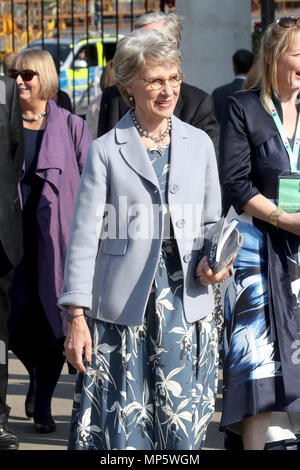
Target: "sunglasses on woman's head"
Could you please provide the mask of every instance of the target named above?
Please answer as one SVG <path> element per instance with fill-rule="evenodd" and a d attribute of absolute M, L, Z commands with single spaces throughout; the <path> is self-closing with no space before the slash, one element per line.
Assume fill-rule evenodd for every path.
<path fill-rule="evenodd" d="M 27 81 L 31 81 L 35 75 L 38 75 L 38 73 L 32 70 L 30 70 L 28 69 L 19 71 L 15 69 L 10 69 L 8 73 L 10 77 L 16 80 L 19 75 L 21 76 L 22 80 Z"/>
<path fill-rule="evenodd" d="M 287 28 L 288 28 L 295 26 L 299 21 L 300 23 L 300 17 L 291 16 L 287 16 L 276 20 L 275 23 L 282 27 Z"/>

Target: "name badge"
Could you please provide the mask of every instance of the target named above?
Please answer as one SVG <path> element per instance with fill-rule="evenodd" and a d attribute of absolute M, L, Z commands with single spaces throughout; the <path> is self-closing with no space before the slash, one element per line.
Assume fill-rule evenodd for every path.
<path fill-rule="evenodd" d="M 300 172 L 285 172 L 279 176 L 278 193 L 278 206 L 286 211 L 286 212 L 291 213 L 300 212 Z"/>

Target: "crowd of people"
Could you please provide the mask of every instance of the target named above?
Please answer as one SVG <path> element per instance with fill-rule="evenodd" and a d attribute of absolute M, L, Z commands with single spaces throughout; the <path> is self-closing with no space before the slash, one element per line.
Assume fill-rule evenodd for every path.
<path fill-rule="evenodd" d="M 28 371 L 29 384 L 24 411 L 38 433 L 53 433 L 57 427 L 51 409 L 51 400 L 66 359 L 71 373 L 78 371 L 70 427 L 68 450 L 198 450 L 204 447 L 207 428 L 214 414 L 220 355 L 223 372 L 223 407 L 220 425 L 226 450 L 297 450 L 300 427 L 300 368 L 296 349 L 299 342 L 299 257 L 300 215 L 290 207 L 298 203 L 300 182 L 298 98 L 300 87 L 300 20 L 287 16 L 271 23 L 263 34 L 258 58 L 244 48 L 233 54 L 234 81 L 215 90 L 211 95 L 183 80 L 180 48 L 182 25 L 178 15 L 159 12 L 144 15 L 137 20 L 134 31 L 119 40 L 113 60 L 107 64 L 101 83 L 102 94 L 90 105 L 86 121 L 73 113 L 59 86 L 59 72 L 49 52 L 30 48 L 6 58 L 5 73 L 9 77 L 0 77 L 0 131 L 2 146 L 0 153 L 0 415 L 0 449 L 18 449 L 18 438 L 8 424 L 10 408 L 7 403 L 8 350 L 12 350 Z M 241 248 L 221 271 L 215 273 L 205 256 L 198 256 L 205 236 L 223 215 L 227 221 L 235 220 L 244 240 Z M 224 324 L 221 340 L 219 334 L 220 297 Z M 288 194 L 290 203 L 279 204 Z"/>

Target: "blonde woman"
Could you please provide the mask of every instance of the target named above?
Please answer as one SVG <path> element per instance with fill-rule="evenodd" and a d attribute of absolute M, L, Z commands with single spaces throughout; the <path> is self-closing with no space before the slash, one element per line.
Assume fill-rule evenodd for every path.
<path fill-rule="evenodd" d="M 51 414 L 51 399 L 64 362 L 63 343 L 66 330 L 59 310 L 56 305 L 57 298 L 62 287 L 64 263 L 75 196 L 88 147 L 91 140 L 89 132 L 82 119 L 57 106 L 49 97 L 57 92 L 58 78 L 54 62 L 49 52 L 34 49 L 28 49 L 18 55 L 12 64 L 9 75 L 16 80 L 19 90 L 24 132 L 24 157 L 25 161 L 21 185 L 23 212 L 24 256 L 16 271 L 11 298 L 12 302 L 12 313 L 10 321 L 11 339 L 11 348 L 23 363 L 30 374 L 30 385 L 25 404 L 26 417 L 33 417 L 36 431 L 45 433 L 54 431 L 56 426 Z"/>
<path fill-rule="evenodd" d="M 221 425 L 223 429 L 239 425 L 245 450 L 264 450 L 271 417 L 276 420 L 276 412 L 300 412 L 300 373 L 297 347 L 299 339 L 298 329 L 300 262 L 299 258 L 300 214 L 278 207 L 278 198 L 282 199 L 282 191 L 288 183 L 299 187 L 299 118 L 298 95 L 300 88 L 300 21 L 294 17 L 285 17 L 270 24 L 261 41 L 260 56 L 256 65 L 256 85 L 249 90 L 238 92 L 227 100 L 220 142 L 220 173 L 225 205 L 232 206 L 230 216 L 235 210 L 240 220 L 238 228 L 244 235 L 244 243 L 234 263 L 234 278 L 227 288 L 225 296 L 224 406 Z M 299 198 L 297 190 L 293 196 L 290 189 L 291 205 L 296 205 Z"/>

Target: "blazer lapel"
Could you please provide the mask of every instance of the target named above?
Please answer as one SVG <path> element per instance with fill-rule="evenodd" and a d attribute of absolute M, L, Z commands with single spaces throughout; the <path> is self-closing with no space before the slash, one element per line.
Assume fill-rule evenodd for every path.
<path fill-rule="evenodd" d="M 141 176 L 151 182 L 155 187 L 159 187 L 159 183 L 146 150 L 130 116 L 130 112 L 128 112 L 117 125 L 115 129 L 117 143 L 120 144 L 120 152 L 122 156 L 134 171 L 136 171 Z"/>
<path fill-rule="evenodd" d="M 181 121 L 174 116 L 172 116 L 171 145 L 170 165 L 169 176 L 169 182 L 168 184 L 170 188 L 174 184 L 178 184 L 178 182 L 182 180 L 182 176 L 185 162 L 184 156 L 188 151 L 188 141 L 186 131 Z"/>

